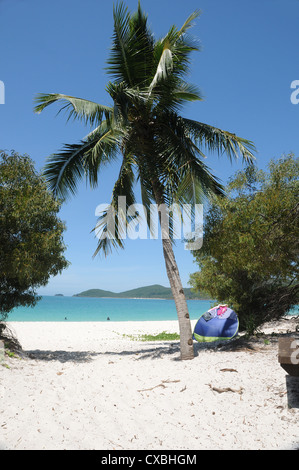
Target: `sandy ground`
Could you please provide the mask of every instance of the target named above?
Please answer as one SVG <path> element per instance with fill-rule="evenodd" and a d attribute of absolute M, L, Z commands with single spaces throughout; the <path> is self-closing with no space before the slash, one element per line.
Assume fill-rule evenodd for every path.
<path fill-rule="evenodd" d="M 295 449 L 299 447 L 299 378 L 288 376 L 278 362 L 278 337 L 266 336 L 250 342 L 236 340 L 224 346 L 195 344 L 196 358 L 190 361 L 179 361 L 179 342 L 149 342 L 133 341 L 125 335 L 179 331 L 177 322 L 54 323 L 40 322 L 28 323 L 17 322 L 8 324 L 16 334 L 26 354 L 21 358 L 5 357 L 5 363 L 0 366 L 0 449 L 38 450 L 43 449 L 157 450 L 252 449 Z M 267 325 L 265 333 L 294 331 L 298 322 L 290 320 Z"/>

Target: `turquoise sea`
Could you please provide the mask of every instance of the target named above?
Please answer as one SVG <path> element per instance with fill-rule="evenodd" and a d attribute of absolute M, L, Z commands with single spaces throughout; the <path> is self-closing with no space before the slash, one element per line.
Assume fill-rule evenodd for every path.
<path fill-rule="evenodd" d="M 57 322 L 62 321 L 73 321 L 77 322 L 84 321 L 107 321 L 107 316 L 112 321 L 153 321 L 176 320 L 177 317 L 174 300 L 146 299 L 127 299 L 74 297 L 44 296 L 35 307 L 20 307 L 13 310 L 8 317 L 8 321 L 53 321 Z M 199 300 L 187 300 L 191 320 L 197 319 L 207 310 L 213 305 L 213 301 Z"/>
<path fill-rule="evenodd" d="M 8 321 L 53 321 L 57 322 L 64 321 L 72 321 L 76 322 L 89 321 L 107 321 L 107 316 L 112 321 L 154 321 L 177 320 L 175 305 L 174 300 L 150 299 L 128 299 L 75 297 L 45 296 L 33 307 L 20 307 L 13 310 L 8 317 Z M 206 311 L 214 305 L 214 301 L 204 300 L 187 300 L 191 320 L 196 320 Z M 290 313 L 299 315 L 299 307 Z"/>

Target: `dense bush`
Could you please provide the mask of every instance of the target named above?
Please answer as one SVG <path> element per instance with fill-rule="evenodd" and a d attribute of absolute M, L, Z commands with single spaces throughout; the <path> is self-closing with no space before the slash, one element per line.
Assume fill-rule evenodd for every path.
<path fill-rule="evenodd" d="M 22 156 L 14 152 L 10 155 L 2 151 L 0 155 L 0 319 L 5 320 L 8 313 L 16 306 L 33 306 L 38 299 L 36 292 L 36 288 L 47 284 L 50 276 L 54 276 L 63 270 L 68 264 L 63 255 L 65 248 L 62 238 L 64 225 L 57 215 L 60 208 L 60 204 L 47 189 L 44 179 L 36 172 L 32 160 L 27 156 Z"/>
<path fill-rule="evenodd" d="M 299 229 L 299 161 L 292 154 L 275 161 L 271 161 L 268 173 L 251 166 L 237 174 L 230 182 L 227 189 L 227 197 L 215 197 L 205 220 L 203 248 L 194 254 L 200 270 L 191 276 L 190 283 L 195 290 L 202 290 L 209 293 L 212 298 L 230 304 L 239 315 L 241 329 L 245 329 L 252 334 L 258 326 L 267 321 L 279 318 L 299 303 L 298 295 L 299 289 L 298 277 Z"/>

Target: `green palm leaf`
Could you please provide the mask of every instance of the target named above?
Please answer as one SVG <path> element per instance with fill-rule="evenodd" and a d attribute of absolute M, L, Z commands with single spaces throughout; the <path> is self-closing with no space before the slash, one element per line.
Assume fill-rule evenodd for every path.
<path fill-rule="evenodd" d="M 159 60 L 157 66 L 155 74 L 150 84 L 149 89 L 149 93 L 150 95 L 153 89 L 161 80 L 166 79 L 171 72 L 173 67 L 173 61 L 171 49 L 169 47 L 168 41 L 166 40 L 163 45 L 163 46 Z"/>
<path fill-rule="evenodd" d="M 59 112 L 63 110 L 68 111 L 68 116 L 67 120 L 70 120 L 71 118 L 80 120 L 92 126 L 101 122 L 104 115 L 106 117 L 111 116 L 112 111 L 111 107 L 101 105 L 97 103 L 88 100 L 82 99 L 67 95 L 61 94 L 54 93 L 50 94 L 38 94 L 35 99 L 36 105 L 34 109 L 35 113 L 40 113 L 48 106 L 58 101 L 62 101 L 64 104 Z"/>
<path fill-rule="evenodd" d="M 253 142 L 237 136 L 233 133 L 219 129 L 210 125 L 199 122 L 189 119 L 183 118 L 183 122 L 199 146 L 204 145 L 208 151 L 216 152 L 219 154 L 226 154 L 230 160 L 237 158 L 241 155 L 244 160 L 248 163 L 252 162 L 255 158 L 253 154 L 255 147 Z"/>
<path fill-rule="evenodd" d="M 112 252 L 112 248 L 124 248 L 123 240 L 126 236 L 126 232 L 128 225 L 134 217 L 128 215 L 128 210 L 130 206 L 136 203 L 134 192 L 134 186 L 135 178 L 133 170 L 134 160 L 130 156 L 126 156 L 123 160 L 118 178 L 113 189 L 111 201 L 109 207 L 100 214 L 95 228 L 93 230 L 96 234 L 99 240 L 97 248 L 93 256 L 95 257 L 99 252 L 103 251 L 105 256 Z M 124 211 L 119 210 L 119 198 L 124 197 Z"/>
<path fill-rule="evenodd" d="M 112 39 L 112 46 L 110 56 L 107 62 L 108 66 L 105 70 L 118 82 L 124 81 L 128 86 L 132 87 L 143 84 L 147 81 L 152 62 L 153 37 L 147 26 L 147 17 L 143 14 L 140 3 L 136 14 L 131 15 L 121 1 L 118 5 L 114 6 L 113 12 L 114 22 L 114 33 Z"/>
<path fill-rule="evenodd" d="M 49 157 L 45 166 L 44 173 L 46 179 L 50 190 L 60 197 L 65 198 L 76 193 L 79 180 L 85 177 L 88 179 L 92 187 L 96 186 L 98 182 L 98 175 L 101 164 L 111 161 L 116 155 L 117 139 L 112 137 L 112 130 L 108 130 L 103 134 L 93 133 L 92 137 L 88 140 L 82 141 L 78 144 L 66 145 L 60 153 L 53 154 Z"/>

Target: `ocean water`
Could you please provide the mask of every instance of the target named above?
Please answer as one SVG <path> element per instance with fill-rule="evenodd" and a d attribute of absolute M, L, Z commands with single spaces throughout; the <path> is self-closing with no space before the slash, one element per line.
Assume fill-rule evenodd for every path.
<path fill-rule="evenodd" d="M 177 315 L 174 300 L 146 299 L 130 299 L 98 298 L 48 296 L 44 296 L 35 307 L 19 307 L 10 312 L 7 321 L 53 321 L 57 322 L 64 321 L 72 321 L 76 322 L 89 321 L 107 321 L 107 316 L 112 321 L 154 321 L 177 320 Z M 214 301 L 204 300 L 187 300 L 191 320 L 197 319 L 207 310 L 213 305 Z"/>

